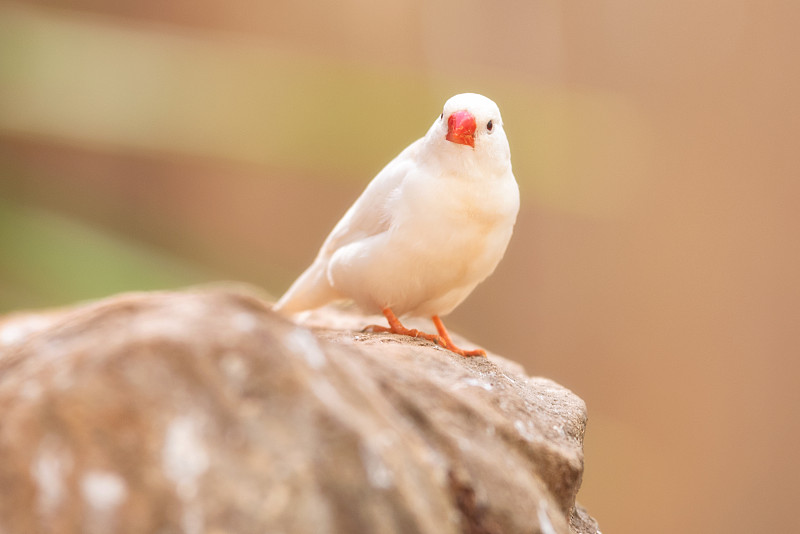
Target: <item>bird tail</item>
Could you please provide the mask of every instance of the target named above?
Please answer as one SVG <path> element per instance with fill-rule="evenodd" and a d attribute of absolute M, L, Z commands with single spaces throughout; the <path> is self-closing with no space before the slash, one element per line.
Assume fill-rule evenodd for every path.
<path fill-rule="evenodd" d="M 273 307 L 274 310 L 285 315 L 320 307 L 333 301 L 343 299 L 342 295 L 332 287 L 327 277 L 327 261 L 322 261 L 318 258 L 292 285 Z"/>

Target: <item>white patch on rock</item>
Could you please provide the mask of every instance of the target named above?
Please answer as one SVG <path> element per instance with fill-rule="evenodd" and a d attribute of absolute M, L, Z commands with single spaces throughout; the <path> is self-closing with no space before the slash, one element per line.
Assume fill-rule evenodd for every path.
<path fill-rule="evenodd" d="M 203 511 L 197 503 L 193 502 L 185 505 L 181 519 L 181 523 L 184 534 L 200 534 L 205 533 Z"/>
<path fill-rule="evenodd" d="M 127 486 L 123 478 L 116 474 L 108 471 L 93 470 L 86 473 L 81 480 L 81 491 L 84 499 L 92 509 L 105 512 L 111 512 L 126 499 L 128 491 Z"/>
<path fill-rule="evenodd" d="M 66 390 L 71 388 L 74 384 L 74 373 L 69 363 L 67 363 L 61 367 L 57 368 L 52 377 L 52 387 L 58 390 Z"/>
<path fill-rule="evenodd" d="M 32 379 L 27 379 L 21 386 L 19 391 L 22 398 L 28 400 L 36 400 L 42 395 L 43 389 L 40 383 Z"/>
<path fill-rule="evenodd" d="M 545 500 L 541 500 L 539 504 L 537 511 L 537 516 L 542 534 L 558 534 L 552 523 L 547 512 L 547 504 Z"/>
<path fill-rule="evenodd" d="M 518 433 L 527 441 L 534 441 L 535 437 L 531 432 L 526 423 L 520 420 L 516 420 L 514 423 L 514 426 Z"/>
<path fill-rule="evenodd" d="M 231 318 L 231 323 L 234 329 L 241 332 L 251 332 L 255 330 L 258 324 L 258 319 L 252 314 L 244 312 L 235 313 Z"/>
<path fill-rule="evenodd" d="M 30 335 L 49 326 L 53 320 L 42 316 L 32 315 L 31 316 L 13 319 L 0 328 L 0 345 L 12 345 L 20 342 Z"/>
<path fill-rule="evenodd" d="M 179 497 L 184 500 L 189 500 L 197 496 L 198 480 L 209 467 L 209 456 L 202 438 L 200 426 L 197 420 L 190 416 L 181 416 L 172 420 L 167 429 L 164 446 L 162 453 L 162 464 L 166 474 L 176 485 Z"/>
<path fill-rule="evenodd" d="M 176 484 L 177 494 L 184 504 L 181 519 L 183 534 L 201 534 L 204 530 L 204 517 L 202 508 L 196 499 L 198 491 L 198 480 L 207 470 L 209 466 L 209 455 L 202 437 L 202 426 L 196 417 L 189 416 L 180 416 L 172 420 L 167 429 L 164 446 L 162 453 L 162 464 L 167 477 Z"/>
<path fill-rule="evenodd" d="M 301 354 L 312 368 L 317 369 L 323 367 L 326 363 L 326 357 L 313 334 L 309 331 L 303 328 L 296 328 L 287 336 L 286 341 L 289 348 L 294 352 Z"/>
<path fill-rule="evenodd" d="M 394 478 L 393 474 L 382 458 L 380 452 L 382 448 L 382 444 L 376 441 L 374 444 L 366 443 L 362 443 L 359 449 L 362 461 L 366 472 L 367 478 L 371 486 L 380 489 L 388 489 L 394 484 Z"/>
<path fill-rule="evenodd" d="M 462 389 L 466 387 L 478 387 L 490 392 L 493 388 L 492 384 L 483 381 L 477 378 L 470 377 L 452 385 L 450 389 L 455 390 Z"/>
<path fill-rule="evenodd" d="M 240 354 L 231 352 L 225 354 L 220 361 L 220 366 L 228 379 L 238 387 L 241 386 L 247 377 L 248 373 L 248 368 L 247 364 Z"/>
<path fill-rule="evenodd" d="M 73 460 L 70 452 L 53 437 L 46 437 L 40 445 L 31 467 L 31 473 L 36 483 L 37 491 L 37 504 L 40 513 L 45 516 L 49 516 L 59 507 L 65 494 L 65 478 L 73 468 Z"/>
<path fill-rule="evenodd" d="M 472 450 L 475 448 L 472 440 L 468 438 L 460 436 L 456 436 L 456 442 L 457 446 L 463 451 L 467 451 Z"/>

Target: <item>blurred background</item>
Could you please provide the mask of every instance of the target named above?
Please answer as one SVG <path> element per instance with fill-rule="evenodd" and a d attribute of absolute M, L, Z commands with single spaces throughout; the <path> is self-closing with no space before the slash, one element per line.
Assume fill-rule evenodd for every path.
<path fill-rule="evenodd" d="M 450 95 L 473 90 L 494 98 L 503 112 L 523 205 L 512 243 L 498 270 L 448 320 L 455 331 L 573 389 L 589 406 L 584 485 L 579 496 L 606 533 L 791 531 L 800 475 L 800 365 L 799 112 L 800 4 L 795 2 L 695 1 L 501 2 L 315 2 L 46 0 L 22 3 L 0 1 L 0 311 L 55 306 L 129 290 L 168 288 L 221 279 L 251 282 L 278 296 L 312 259 L 326 234 L 377 171 L 409 143 L 424 133 Z"/>

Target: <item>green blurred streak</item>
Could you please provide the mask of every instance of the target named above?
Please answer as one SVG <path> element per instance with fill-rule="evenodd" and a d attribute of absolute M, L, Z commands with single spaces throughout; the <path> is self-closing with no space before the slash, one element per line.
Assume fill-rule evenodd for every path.
<path fill-rule="evenodd" d="M 211 155 L 320 172 L 357 173 L 374 154 L 377 162 L 385 161 L 379 150 L 381 137 L 404 132 L 406 144 L 425 131 L 418 126 L 434 119 L 439 102 L 415 112 L 390 104 L 400 95 L 415 95 L 414 100 L 424 100 L 428 93 L 415 77 L 391 70 L 379 74 L 340 62 L 306 57 L 261 47 L 208 38 L 192 32 L 167 32 L 145 26 L 125 27 L 105 19 L 49 9 L 0 6 L 0 85 L 5 95 L 0 101 L 0 129 L 22 133 L 43 134 L 88 144 Z"/>
<path fill-rule="evenodd" d="M 592 215 L 611 215 L 625 211 L 648 175 L 651 132 L 634 103 L 612 94 L 538 87 L 506 76 L 485 76 L 484 71 L 453 75 L 354 64 L 331 57 L 312 57 L 259 45 L 182 29 L 120 24 L 110 19 L 74 12 L 0 4 L 0 131 L 57 138 L 105 149 L 128 149 L 213 156 L 299 171 L 318 178 L 341 178 L 364 183 L 406 145 L 426 132 L 446 97 L 458 92 L 475 91 L 494 97 L 502 108 L 512 148 L 514 168 L 525 198 Z"/>
<path fill-rule="evenodd" d="M 72 220 L 39 210 L 29 210 L 0 201 L 0 313 L 23 307 L 57 306 L 79 300 L 102 297 L 122 291 L 162 289 L 208 281 L 211 277 L 197 268 L 121 238 L 103 233 Z"/>

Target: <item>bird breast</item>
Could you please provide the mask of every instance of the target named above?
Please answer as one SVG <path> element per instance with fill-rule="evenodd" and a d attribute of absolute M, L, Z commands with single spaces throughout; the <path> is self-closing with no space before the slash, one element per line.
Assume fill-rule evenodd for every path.
<path fill-rule="evenodd" d="M 407 176 L 402 185 L 402 194 L 391 195 L 385 210 L 393 214 L 389 230 L 342 251 L 335 256 L 330 274 L 334 286 L 351 296 L 365 311 L 378 311 L 385 306 L 391 306 L 398 315 L 409 313 L 416 315 L 446 314 L 458 305 L 475 286 L 491 274 L 503 256 L 511 235 L 519 204 L 518 190 L 512 174 L 502 179 L 480 182 L 447 175 L 434 176 L 418 174 Z"/>

